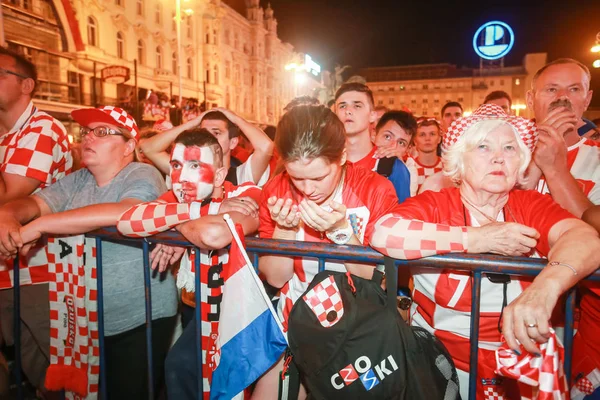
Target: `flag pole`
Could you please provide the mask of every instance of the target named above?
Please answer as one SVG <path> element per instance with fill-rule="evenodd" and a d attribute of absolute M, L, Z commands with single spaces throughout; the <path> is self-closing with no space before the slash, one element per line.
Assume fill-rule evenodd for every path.
<path fill-rule="evenodd" d="M 248 256 L 235 227 L 233 221 L 227 212 L 223 217 L 229 228 L 233 237 L 239 248 L 241 253 L 244 258 L 247 267 L 251 270 L 251 274 L 255 282 L 259 288 L 262 296 L 275 320 L 285 339 L 287 344 L 287 336 L 279 319 L 268 296 L 265 291 L 263 284 L 253 267 L 253 265 Z"/>

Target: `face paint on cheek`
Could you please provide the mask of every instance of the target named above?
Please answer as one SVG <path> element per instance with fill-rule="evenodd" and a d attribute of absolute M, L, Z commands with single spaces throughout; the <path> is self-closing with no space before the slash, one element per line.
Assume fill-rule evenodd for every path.
<path fill-rule="evenodd" d="M 184 165 L 183 172 L 180 178 L 185 192 L 185 201 L 203 200 L 212 194 L 214 187 L 214 178 L 215 178 L 213 165 L 214 157 L 212 150 L 207 147 L 198 148 L 195 146 L 185 148 L 183 156 L 184 160 Z"/>

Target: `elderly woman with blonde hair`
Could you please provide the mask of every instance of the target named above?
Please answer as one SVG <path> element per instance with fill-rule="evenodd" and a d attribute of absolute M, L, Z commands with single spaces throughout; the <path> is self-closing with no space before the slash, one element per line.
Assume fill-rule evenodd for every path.
<path fill-rule="evenodd" d="M 516 382 L 496 376 L 495 368 L 481 360 L 493 358 L 493 353 L 501 344 L 503 335 L 508 346 L 518 354 L 521 347 L 535 355 L 540 353 L 539 344 L 547 341 L 551 334 L 549 320 L 558 299 L 566 291 L 597 268 L 600 263 L 600 240 L 596 231 L 554 203 L 551 197 L 532 191 L 516 190 L 515 186 L 522 181 L 538 136 L 535 125 L 527 119 L 506 115 L 500 107 L 488 104 L 480 107 L 470 116 L 459 119 L 452 124 L 443 140 L 444 173 L 457 185 L 438 192 L 425 192 L 400 204 L 376 223 L 371 245 L 379 251 L 399 259 L 413 259 L 452 252 L 487 253 L 514 256 L 539 256 L 548 258 L 547 266 L 535 278 L 500 275 L 486 275 L 481 284 L 477 399 L 483 399 L 491 393 L 508 398 L 520 398 Z M 468 397 L 471 290 L 471 275 L 466 271 L 412 268 L 414 283 L 411 323 L 434 333 L 446 346 L 453 358 L 459 373 L 462 398 Z"/>

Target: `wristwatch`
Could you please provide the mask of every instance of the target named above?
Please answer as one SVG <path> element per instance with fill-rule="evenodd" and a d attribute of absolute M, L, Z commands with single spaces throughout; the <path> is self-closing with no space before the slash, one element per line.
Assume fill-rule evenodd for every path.
<path fill-rule="evenodd" d="M 341 245 L 347 244 L 350 240 L 354 232 L 352 227 L 349 223 L 345 228 L 341 228 L 335 229 L 331 231 L 327 231 L 326 234 L 327 238 L 336 244 Z"/>

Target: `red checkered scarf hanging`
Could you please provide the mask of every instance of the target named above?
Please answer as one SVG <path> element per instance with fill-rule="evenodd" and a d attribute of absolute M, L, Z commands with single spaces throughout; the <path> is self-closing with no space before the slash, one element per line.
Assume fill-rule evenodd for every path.
<path fill-rule="evenodd" d="M 537 142 L 538 134 L 537 127 L 534 121 L 522 117 L 507 115 L 500 106 L 493 104 L 484 104 L 479 107 L 469 116 L 460 118 L 454 121 L 448 129 L 443 138 L 443 147 L 446 152 L 474 123 L 489 120 L 499 120 L 504 121 L 511 125 L 513 129 L 517 132 L 528 149 L 532 152 Z"/>
<path fill-rule="evenodd" d="M 505 343 L 496 351 L 496 374 L 514 379 L 518 381 L 522 400 L 555 400 L 568 398 L 568 388 L 563 368 L 564 358 L 564 347 L 554 332 L 551 328 L 551 335 L 548 342 L 540 345 L 541 356 L 537 357 L 527 352 L 521 344 L 520 356 L 516 355 Z"/>
<path fill-rule="evenodd" d="M 67 237 L 49 238 L 47 250 L 49 272 L 52 278 L 49 287 L 50 311 L 50 365 L 46 374 L 45 386 L 50 390 L 65 390 L 67 399 L 96 399 L 98 392 L 99 370 L 99 344 L 97 303 L 96 254 L 95 239 L 86 238 L 82 235 Z"/>

